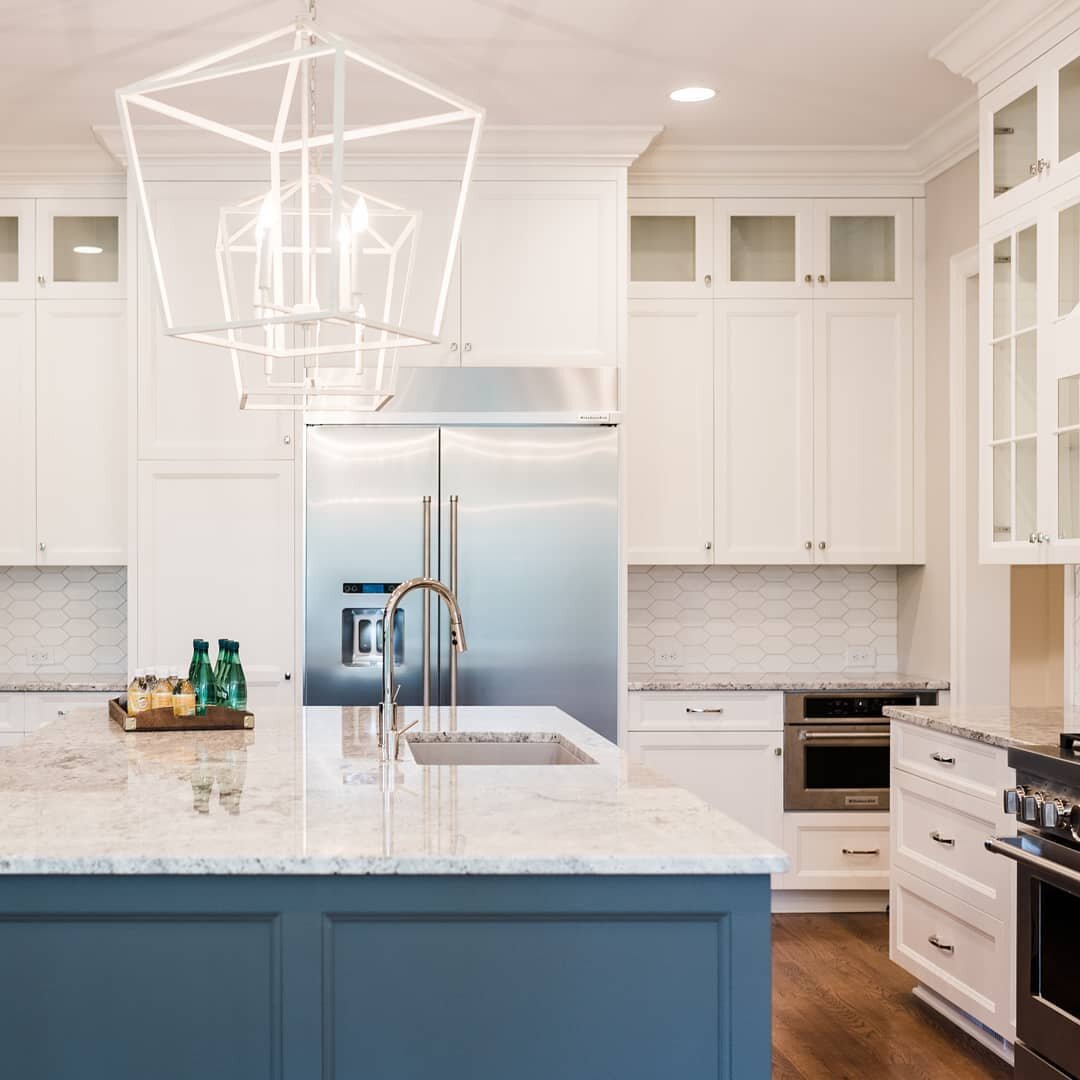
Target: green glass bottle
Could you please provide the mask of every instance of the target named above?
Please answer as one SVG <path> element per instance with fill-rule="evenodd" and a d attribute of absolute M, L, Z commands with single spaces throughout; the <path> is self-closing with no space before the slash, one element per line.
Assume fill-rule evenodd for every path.
<path fill-rule="evenodd" d="M 196 716 L 206 716 L 207 706 L 217 703 L 217 685 L 208 655 L 209 645 L 205 640 L 199 639 L 195 642 L 195 653 L 192 663 L 192 672 L 189 678 L 195 692 Z"/>
<path fill-rule="evenodd" d="M 218 639 L 218 651 L 214 668 L 214 676 L 217 684 L 221 685 L 225 667 L 228 656 L 228 639 Z"/>
<path fill-rule="evenodd" d="M 188 671 L 188 679 L 193 682 L 196 668 L 199 656 L 200 645 L 208 647 L 208 643 L 201 639 L 193 639 L 193 651 Z"/>
<path fill-rule="evenodd" d="M 226 669 L 224 687 L 226 691 L 227 704 L 230 709 L 247 710 L 247 694 L 246 679 L 239 656 L 239 644 L 234 640 L 230 640 L 229 645 L 228 667 Z"/>

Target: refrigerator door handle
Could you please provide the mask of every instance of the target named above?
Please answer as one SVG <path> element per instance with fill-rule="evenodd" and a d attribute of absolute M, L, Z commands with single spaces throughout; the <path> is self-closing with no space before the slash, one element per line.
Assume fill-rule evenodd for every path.
<path fill-rule="evenodd" d="M 430 651 L 431 624 L 430 591 L 424 590 L 422 601 L 422 700 L 425 711 L 430 707 L 430 687 L 431 677 L 430 666 L 431 658 Z M 422 503 L 423 514 L 422 537 L 422 569 L 424 577 L 431 577 L 431 496 L 423 496 Z"/>
<path fill-rule="evenodd" d="M 459 497 L 452 494 L 449 498 L 449 556 L 450 590 L 457 598 L 458 592 L 458 522 Z M 458 655 L 456 649 L 451 648 L 449 652 L 450 682 L 450 705 L 452 709 L 457 707 L 458 689 Z"/>

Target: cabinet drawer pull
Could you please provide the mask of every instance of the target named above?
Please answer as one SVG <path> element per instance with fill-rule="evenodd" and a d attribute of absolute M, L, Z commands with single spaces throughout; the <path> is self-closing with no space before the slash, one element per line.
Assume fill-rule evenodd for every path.
<path fill-rule="evenodd" d="M 943 755 L 939 752 L 935 752 L 930 755 L 932 760 L 941 764 L 951 766 L 956 764 L 956 759 L 951 756 Z"/>
<path fill-rule="evenodd" d="M 724 711 L 723 707 L 686 707 L 686 714 L 722 714 Z"/>
<path fill-rule="evenodd" d="M 880 848 L 868 849 L 853 849 L 845 847 L 842 850 L 842 854 L 848 856 L 875 856 L 880 855 Z"/>
<path fill-rule="evenodd" d="M 956 842 L 954 838 L 949 838 L 943 837 L 936 829 L 929 834 L 932 840 L 944 846 L 954 847 Z"/>
<path fill-rule="evenodd" d="M 928 937 L 928 942 L 937 949 L 943 952 L 950 954 L 954 953 L 955 949 L 954 945 L 943 943 L 936 934 L 933 934 Z"/>

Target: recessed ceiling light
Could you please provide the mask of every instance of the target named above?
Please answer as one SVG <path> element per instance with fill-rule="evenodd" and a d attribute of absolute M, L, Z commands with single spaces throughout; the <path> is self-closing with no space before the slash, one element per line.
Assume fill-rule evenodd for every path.
<path fill-rule="evenodd" d="M 671 100 L 682 103 L 691 103 L 707 101 L 715 97 L 716 90 L 706 87 L 692 86 L 674 90 L 669 95 Z"/>
<path fill-rule="evenodd" d="M 103 253 L 103 249 L 101 246 L 93 245 L 75 245 L 72 249 L 74 253 L 79 254 L 97 255 Z"/>

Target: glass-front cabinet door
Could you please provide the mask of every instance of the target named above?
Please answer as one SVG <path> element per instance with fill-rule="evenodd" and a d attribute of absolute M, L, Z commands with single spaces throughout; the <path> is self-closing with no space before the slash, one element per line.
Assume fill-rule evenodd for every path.
<path fill-rule="evenodd" d="M 109 299 L 125 297 L 124 199 L 43 199 L 36 202 L 36 295 L 41 299 Z"/>
<path fill-rule="evenodd" d="M 34 201 L 30 199 L 0 199 L 0 299 L 20 299 L 33 298 L 35 291 L 33 271 L 34 263 Z"/>
<path fill-rule="evenodd" d="M 909 298 L 913 295 L 912 257 L 913 253 L 912 206 L 910 199 L 821 199 L 815 201 L 814 271 L 814 298 L 854 299 Z"/>
<path fill-rule="evenodd" d="M 1047 133 L 1050 94 L 1036 72 L 1025 69 L 985 96 L 980 103 L 980 217 L 985 221 L 1012 211 L 1034 196 L 1037 188 L 1050 174 L 1051 139 Z"/>
<path fill-rule="evenodd" d="M 641 198 L 629 200 L 629 253 L 630 259 L 629 294 L 631 298 L 656 299 L 707 299 L 713 297 L 713 200 Z"/>
<path fill-rule="evenodd" d="M 726 297 L 785 298 L 810 298 L 813 294 L 813 232 L 812 200 L 762 198 L 758 199 L 722 199 L 716 201 L 716 239 L 717 295 Z"/>
<path fill-rule="evenodd" d="M 1027 220 L 981 244 L 980 311 L 982 350 L 980 393 L 981 490 L 980 507 L 981 561 L 1012 563 L 1043 562 L 1050 538 L 1045 529 L 1045 511 L 1040 515 L 1039 499 L 1046 503 L 1046 439 L 1039 436 L 1042 429 L 1040 407 L 1045 408 L 1039 381 L 1046 375 L 1040 368 L 1039 291 L 1040 232 L 1035 223 Z"/>

